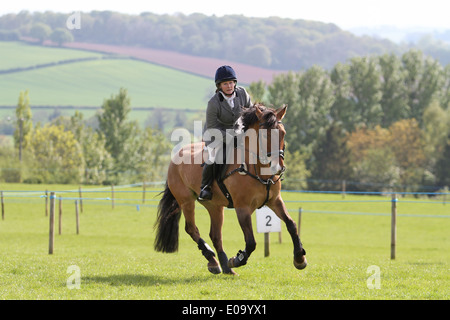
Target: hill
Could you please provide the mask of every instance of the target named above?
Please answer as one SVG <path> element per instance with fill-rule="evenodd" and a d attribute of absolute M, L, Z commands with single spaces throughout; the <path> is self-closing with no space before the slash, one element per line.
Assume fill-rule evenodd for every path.
<path fill-rule="evenodd" d="M 2 90 L 0 97 L 0 105 L 7 106 L 13 106 L 17 104 L 19 92 L 28 89 L 32 105 L 57 106 L 95 106 L 100 107 L 104 99 L 117 92 L 121 86 L 128 89 L 133 107 L 144 107 L 181 109 L 203 109 L 209 96 L 214 90 L 214 85 L 210 79 L 169 68 L 125 57 L 106 55 L 78 50 L 36 46 L 17 42 L 0 42 L 1 61 L 0 78 L 0 86 Z M 67 63 L 60 63 L 68 60 L 72 59 Z"/>
<path fill-rule="evenodd" d="M 267 69 L 221 59 L 193 56 L 172 51 L 138 47 L 88 43 L 73 42 L 65 44 L 64 47 L 78 49 L 123 55 L 164 66 L 212 79 L 218 66 L 225 65 L 231 65 L 237 71 L 239 83 L 249 85 L 250 83 L 262 80 L 269 84 L 273 80 L 273 76 L 284 71 L 280 71 Z"/>
<path fill-rule="evenodd" d="M 364 36 L 359 37 L 341 29 L 335 25 L 312 21 L 285 19 L 275 17 L 265 18 L 250 18 L 240 15 L 231 15 L 220 17 L 198 14 L 158 15 L 146 12 L 139 15 L 131 15 L 108 11 L 94 11 L 81 14 L 81 28 L 70 32 L 75 42 L 128 46 L 166 50 L 189 55 L 232 61 L 275 70 L 295 70 L 306 69 L 315 64 L 330 69 L 338 62 L 344 62 L 353 56 L 391 52 L 400 52 L 402 49 L 391 41 Z M 42 38 L 49 38 L 51 32 L 57 29 L 66 29 L 66 21 L 70 13 L 39 12 L 33 13 L 24 11 L 18 14 L 8 14 L 0 17 L 0 37 L 9 39 L 36 35 L 36 26 L 40 25 Z"/>

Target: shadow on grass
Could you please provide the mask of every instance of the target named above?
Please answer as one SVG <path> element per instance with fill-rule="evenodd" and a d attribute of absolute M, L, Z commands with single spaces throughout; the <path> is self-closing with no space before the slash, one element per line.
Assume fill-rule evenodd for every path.
<path fill-rule="evenodd" d="M 188 284 L 203 283 L 211 279 L 213 275 L 196 276 L 188 277 L 178 277 L 174 278 L 157 275 L 146 275 L 124 274 L 116 274 L 118 275 L 96 276 L 85 276 L 81 278 L 84 283 L 102 283 L 114 286 L 148 286 L 171 285 Z"/>

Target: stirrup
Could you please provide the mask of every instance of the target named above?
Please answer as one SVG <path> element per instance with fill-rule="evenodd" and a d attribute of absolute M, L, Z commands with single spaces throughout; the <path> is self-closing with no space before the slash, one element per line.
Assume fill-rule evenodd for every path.
<path fill-rule="evenodd" d="M 198 197 L 198 199 L 199 201 L 210 200 L 212 199 L 212 196 L 211 187 L 207 185 L 201 191 Z"/>

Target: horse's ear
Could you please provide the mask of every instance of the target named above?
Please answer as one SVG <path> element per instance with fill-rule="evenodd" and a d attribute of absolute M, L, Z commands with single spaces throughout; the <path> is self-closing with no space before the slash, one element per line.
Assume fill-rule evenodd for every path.
<path fill-rule="evenodd" d="M 284 117 L 286 113 L 288 104 L 286 104 L 284 105 L 275 111 L 277 118 L 278 121 L 281 121 Z"/>
<path fill-rule="evenodd" d="M 259 107 L 259 105 L 255 105 L 255 114 L 260 121 L 261 121 L 263 116 L 263 112 Z"/>

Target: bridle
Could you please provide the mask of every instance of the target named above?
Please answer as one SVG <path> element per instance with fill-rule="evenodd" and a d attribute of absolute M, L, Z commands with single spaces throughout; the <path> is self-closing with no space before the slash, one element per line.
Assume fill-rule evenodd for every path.
<path fill-rule="evenodd" d="M 251 173 L 244 162 L 237 168 L 231 171 L 223 177 L 222 181 L 237 172 L 242 175 L 247 175 L 253 178 L 258 181 L 262 184 L 266 186 L 266 198 L 263 204 L 259 208 L 263 207 L 269 199 L 269 195 L 271 186 L 275 184 L 279 181 L 283 181 L 283 176 L 286 170 L 285 166 L 281 167 L 280 171 L 272 175 L 267 179 L 263 179 L 258 172 L 255 164 L 253 164 L 255 174 Z M 274 151 L 269 152 L 264 155 L 258 155 L 258 158 L 261 164 L 264 164 L 263 161 L 267 161 L 265 164 L 271 163 L 269 159 L 274 155 L 278 154 L 278 156 L 284 160 L 285 148 L 284 145 L 282 150 Z M 260 127 L 267 125 L 267 122 L 260 124 Z M 254 154 L 254 152 L 246 149 L 247 152 Z M 281 124 L 281 121 L 277 121 L 278 124 Z M 278 178 L 275 177 L 278 176 Z"/>

